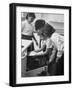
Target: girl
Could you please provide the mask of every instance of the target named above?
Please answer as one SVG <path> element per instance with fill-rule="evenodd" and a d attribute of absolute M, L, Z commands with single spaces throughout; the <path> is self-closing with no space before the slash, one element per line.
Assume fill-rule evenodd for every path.
<path fill-rule="evenodd" d="M 49 38 L 48 34 L 48 30 L 46 29 L 50 29 L 48 28 L 52 26 L 48 26 L 50 25 L 46 23 L 45 20 L 40 19 L 36 21 L 35 24 L 35 28 L 38 33 L 38 34 L 40 37 L 41 41 L 43 45 L 41 45 L 42 47 L 37 50 L 35 50 L 35 52 L 39 52 L 43 50 L 44 50 L 44 53 L 42 54 L 46 54 L 47 53 L 49 48 L 52 48 L 52 45 L 54 49 L 55 47 L 56 46 L 52 44 L 54 44 L 50 38 Z M 52 28 L 53 30 L 50 31 L 54 32 L 54 29 Z M 43 49 L 46 47 L 46 50 Z"/>
<path fill-rule="evenodd" d="M 53 47 L 52 53 L 49 60 L 48 69 L 49 72 L 52 71 L 51 74 L 52 75 L 63 75 L 64 73 L 64 37 L 59 34 L 55 32 L 55 30 L 51 25 L 47 24 L 45 24 L 43 28 L 41 28 L 38 34 L 40 35 L 41 39 L 45 40 L 45 43 L 47 47 L 47 48 L 46 52 L 48 50 L 49 52 L 49 48 L 52 48 Z M 57 53 L 56 51 L 57 49 Z"/>
<path fill-rule="evenodd" d="M 51 29 L 51 32 L 54 32 L 54 29 L 50 26 L 48 25 L 50 24 L 45 24 L 44 27 L 41 27 L 38 32 L 38 36 L 39 35 L 41 40 L 43 44 L 41 48 L 39 50 L 35 50 L 36 53 L 37 51 L 37 53 L 41 51 L 43 51 L 43 52 L 42 55 L 46 55 L 49 57 L 46 59 L 50 59 L 48 60 L 47 61 L 48 69 L 48 73 L 51 75 L 56 75 L 56 61 L 55 63 L 57 49 L 53 41 L 50 39 L 48 29 Z M 44 50 L 45 46 L 46 47 L 45 51 L 42 50 Z M 46 67 L 45 69 L 47 70 Z"/>
<path fill-rule="evenodd" d="M 34 28 L 32 24 L 32 22 L 33 22 L 35 18 L 35 14 L 33 13 L 27 13 L 26 18 L 22 23 L 21 32 L 22 30 L 22 39 L 28 40 L 32 40 L 32 37 L 34 39 L 37 45 L 38 45 L 37 41 L 34 36 L 33 34 L 34 30 Z M 32 45 L 31 44 L 27 51 L 32 51 L 34 48 L 33 42 Z M 24 54 L 24 52 L 21 53 L 23 53 L 22 57 Z"/>
<path fill-rule="evenodd" d="M 35 18 L 35 14 L 33 13 L 27 13 L 25 21 L 22 22 L 22 29 L 21 27 L 22 33 L 22 38 L 27 39 L 32 39 L 32 37 L 34 29 L 32 25 L 32 21 L 33 22 Z"/>

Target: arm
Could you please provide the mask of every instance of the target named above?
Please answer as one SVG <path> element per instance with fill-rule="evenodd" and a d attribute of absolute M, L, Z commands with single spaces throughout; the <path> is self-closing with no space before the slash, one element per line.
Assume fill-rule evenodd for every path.
<path fill-rule="evenodd" d="M 53 50 L 49 60 L 49 64 L 50 63 L 54 60 L 56 52 L 57 52 L 57 49 L 55 48 L 53 48 Z"/>
<path fill-rule="evenodd" d="M 43 51 L 46 45 L 43 45 L 42 47 L 34 51 L 36 52 L 39 53 L 37 52 Z"/>
<path fill-rule="evenodd" d="M 58 61 L 62 56 L 64 52 L 65 51 L 58 51 L 56 61 L 57 63 Z"/>
<path fill-rule="evenodd" d="M 38 43 L 35 37 L 34 38 L 34 34 L 33 37 L 34 41 L 35 40 L 37 46 L 38 44 Z"/>

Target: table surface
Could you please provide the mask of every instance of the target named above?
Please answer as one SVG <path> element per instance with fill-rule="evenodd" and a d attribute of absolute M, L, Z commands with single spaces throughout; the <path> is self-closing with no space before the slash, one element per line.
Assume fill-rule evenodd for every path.
<path fill-rule="evenodd" d="M 26 53 L 27 48 L 32 44 L 32 40 L 26 40 L 22 39 L 22 45 L 21 43 L 22 47 L 21 45 L 22 49 L 22 53 L 24 50 Z M 36 53 L 38 52 L 31 51 L 29 54 L 29 56 L 38 56 L 43 54 L 43 51 Z"/>
<path fill-rule="evenodd" d="M 22 46 L 22 52 L 28 48 L 32 43 L 32 40 L 22 40 L 21 44 L 22 42 L 21 46 L 22 44 L 21 48 Z"/>

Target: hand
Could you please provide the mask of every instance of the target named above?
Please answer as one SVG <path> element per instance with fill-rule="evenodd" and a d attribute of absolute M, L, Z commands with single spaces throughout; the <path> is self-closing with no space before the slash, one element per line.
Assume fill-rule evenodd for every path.
<path fill-rule="evenodd" d="M 60 57 L 57 57 L 56 60 L 57 63 Z"/>
<path fill-rule="evenodd" d="M 49 62 L 50 63 L 54 60 L 52 59 L 50 59 Z"/>
<path fill-rule="evenodd" d="M 40 51 L 38 50 L 34 50 L 35 53 L 36 51 L 36 53 Z"/>

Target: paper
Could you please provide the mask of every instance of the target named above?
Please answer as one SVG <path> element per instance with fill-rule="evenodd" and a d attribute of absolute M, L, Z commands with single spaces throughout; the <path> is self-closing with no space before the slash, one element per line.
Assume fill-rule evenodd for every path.
<path fill-rule="evenodd" d="M 36 56 L 44 54 L 43 53 L 43 51 L 39 52 L 31 51 L 29 54 L 29 56 Z"/>

